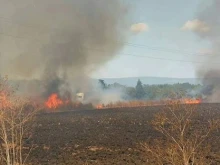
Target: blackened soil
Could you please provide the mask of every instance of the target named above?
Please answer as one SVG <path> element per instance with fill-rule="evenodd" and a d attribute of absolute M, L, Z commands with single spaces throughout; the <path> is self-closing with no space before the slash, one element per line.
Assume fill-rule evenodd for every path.
<path fill-rule="evenodd" d="M 149 123 L 153 118 L 154 114 L 162 109 L 164 107 L 143 107 L 139 108 L 131 108 L 102 110 L 95 110 L 66 112 L 42 114 L 37 116 L 36 123 L 34 127 L 34 133 L 32 138 L 33 148 L 31 153 L 28 159 L 31 164 L 50 165 L 82 165 L 87 164 L 114 165 L 124 165 L 128 164 L 131 165 L 135 164 L 137 165 L 148 164 L 144 153 L 140 148 L 138 144 L 146 140 L 151 137 L 152 138 L 160 136 L 151 126 Z M 220 105 L 216 104 L 204 104 L 199 107 L 202 113 L 210 109 L 220 117 Z M 219 151 L 220 142 L 218 141 L 215 145 L 215 151 Z M 219 132 L 216 136 L 220 136 Z"/>

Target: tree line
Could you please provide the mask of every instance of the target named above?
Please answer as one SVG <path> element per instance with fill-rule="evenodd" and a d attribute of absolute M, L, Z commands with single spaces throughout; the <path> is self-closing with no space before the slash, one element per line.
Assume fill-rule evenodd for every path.
<path fill-rule="evenodd" d="M 119 84 L 119 83 L 110 84 L 106 84 L 103 80 L 99 80 L 99 84 L 100 84 L 102 90 L 106 90 L 117 89 L 121 91 L 123 95 L 123 99 L 128 100 L 156 100 L 170 98 L 174 98 L 172 97 L 179 98 L 183 97 L 194 98 L 201 98 L 202 96 L 201 92 L 200 92 L 202 89 L 202 85 L 198 84 L 182 83 L 169 84 L 157 85 L 153 85 L 143 84 L 139 78 L 135 87 L 131 87 Z"/>

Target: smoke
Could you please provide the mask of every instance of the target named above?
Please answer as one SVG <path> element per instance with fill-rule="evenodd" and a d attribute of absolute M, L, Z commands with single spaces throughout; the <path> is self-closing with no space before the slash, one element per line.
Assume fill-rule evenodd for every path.
<path fill-rule="evenodd" d="M 211 68 L 209 71 L 204 74 L 203 83 L 204 87 L 202 91 L 202 95 L 203 94 L 208 97 L 205 99 L 209 102 L 220 102 L 220 70 L 215 69 L 211 70 Z"/>
<path fill-rule="evenodd" d="M 104 64 L 113 58 L 123 45 L 123 42 L 126 38 L 125 30 L 127 21 L 127 7 L 119 0 L 30 0 L 13 0 L 9 2 L 5 0 L 1 0 L 1 4 L 6 4 L 0 7 L 7 17 L 1 19 L 0 24 L 2 36 L 0 39 L 1 44 L 8 45 L 1 51 L 1 61 L 5 61 L 0 65 L 0 74 L 6 74 L 15 79 L 37 79 L 41 81 L 43 90 L 42 95 L 45 97 L 55 92 L 66 96 L 79 91 L 85 92 L 92 88 L 89 79 L 89 75 Z"/>
<path fill-rule="evenodd" d="M 198 75 L 199 77 L 203 77 L 203 84 L 205 87 L 203 90 L 203 94 L 207 95 L 207 101 L 212 102 L 219 102 L 220 100 L 220 65 L 218 64 L 212 64 L 220 61 L 220 30 L 219 32 L 220 26 L 220 1 L 218 0 L 212 0 L 214 1 L 209 1 L 210 5 L 198 13 L 198 19 L 202 22 L 203 22 L 208 26 L 209 30 L 207 31 L 195 31 L 197 35 L 199 35 L 201 38 L 210 42 L 212 46 L 212 50 L 213 54 L 212 55 L 207 57 L 205 64 L 199 67 L 198 70 Z"/>
<path fill-rule="evenodd" d="M 105 91 L 101 90 L 97 90 L 96 93 L 91 94 L 93 95 L 87 96 L 87 99 L 83 102 L 86 103 L 103 104 L 107 104 L 114 103 L 120 101 L 124 101 L 123 96 L 124 98 L 124 94 L 123 91 L 122 91 L 118 89 L 109 89 Z"/>

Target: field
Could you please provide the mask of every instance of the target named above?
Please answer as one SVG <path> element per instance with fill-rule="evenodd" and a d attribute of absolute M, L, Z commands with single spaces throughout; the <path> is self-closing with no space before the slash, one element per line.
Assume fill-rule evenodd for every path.
<path fill-rule="evenodd" d="M 146 153 L 140 148 L 139 143 L 151 138 L 155 138 L 161 135 L 155 131 L 149 123 L 153 118 L 154 114 L 164 108 L 161 106 L 157 107 L 124 108 L 120 109 L 98 110 L 89 110 L 65 112 L 41 114 L 37 116 L 35 125 L 34 126 L 34 133 L 31 139 L 27 139 L 27 145 L 34 144 L 29 159 L 32 164 L 51 165 L 97 164 L 104 165 L 104 164 L 109 165 L 115 164 L 119 165 L 134 164 L 138 165 L 147 164 L 148 161 L 145 155 Z M 216 117 L 220 117 L 220 104 L 203 104 L 199 105 L 200 120 L 204 120 L 206 111 L 211 109 Z M 220 152 L 220 140 L 213 142 L 213 152 L 218 156 Z M 218 132 L 212 136 L 217 136 L 219 140 L 220 133 Z M 220 162 L 216 157 L 216 164 L 220 164 Z"/>

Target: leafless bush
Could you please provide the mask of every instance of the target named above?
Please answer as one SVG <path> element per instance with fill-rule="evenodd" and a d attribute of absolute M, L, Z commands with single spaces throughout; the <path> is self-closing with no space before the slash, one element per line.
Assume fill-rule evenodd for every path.
<path fill-rule="evenodd" d="M 212 113 L 207 113 L 205 118 L 200 116 L 196 105 L 181 105 L 179 101 L 174 101 L 166 106 L 165 110 L 157 114 L 152 122 L 153 127 L 163 135 L 161 138 L 154 139 L 147 142 L 140 144 L 147 153 L 148 158 L 154 163 L 152 164 L 163 165 L 205 165 L 212 164 L 212 160 L 208 159 L 207 157 L 211 152 L 211 148 L 209 144 L 210 136 L 219 126 L 219 120 L 210 115 Z"/>
<path fill-rule="evenodd" d="M 27 101 L 17 97 L 15 97 L 14 92 L 10 89 L 12 89 L 8 84 L 7 78 L 5 78 L 0 80 L 0 141 L 0 151 L 1 157 L 0 162 L 1 164 L 14 165 L 21 165 L 25 164 L 26 161 L 29 154 L 31 150 L 31 147 L 25 147 L 24 144 L 24 137 L 26 137 L 30 136 L 28 130 L 29 123 L 33 118 L 36 112 L 34 106 L 30 105 Z"/>

